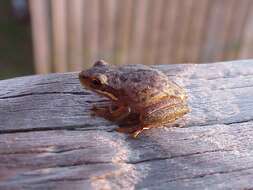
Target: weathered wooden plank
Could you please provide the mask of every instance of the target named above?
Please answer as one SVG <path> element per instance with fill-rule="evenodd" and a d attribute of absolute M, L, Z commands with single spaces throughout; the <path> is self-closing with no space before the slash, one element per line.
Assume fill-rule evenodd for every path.
<path fill-rule="evenodd" d="M 18 185 L 26 186 L 32 188 L 47 182 L 53 183 L 57 185 L 67 181 L 74 185 L 79 184 L 80 188 L 83 183 L 89 186 L 101 187 L 105 183 L 114 188 L 125 188 L 129 187 L 158 189 L 177 188 L 179 189 L 193 187 L 197 189 L 204 188 L 208 184 L 211 189 L 222 189 L 225 187 L 230 188 L 236 185 L 239 187 L 253 187 L 250 179 L 253 175 L 252 142 L 253 138 L 252 122 L 248 123 L 227 125 L 213 125 L 188 128 L 169 128 L 154 129 L 146 132 L 144 136 L 138 140 L 130 139 L 123 135 L 114 132 L 94 131 L 63 131 L 35 132 L 12 134 L 2 134 L 0 140 L 1 176 L 5 176 L 0 187 L 12 187 Z M 243 182 L 234 180 L 233 183 L 228 183 L 231 178 L 241 178 Z M 8 169 L 8 176 L 6 177 L 7 167 Z"/>
<path fill-rule="evenodd" d="M 253 174 L 253 115 L 252 111 L 253 103 L 253 60 L 247 60 L 212 64 L 201 64 L 159 65 L 155 67 L 165 72 L 168 76 L 186 89 L 189 95 L 189 104 L 192 111 L 181 121 L 185 128 L 161 128 L 145 131 L 137 140 L 111 130 L 117 126 L 101 118 L 91 117 L 89 110 L 94 102 L 105 103 L 106 100 L 82 88 L 78 82 L 77 73 L 42 75 L 18 78 L 0 81 L 0 134 L 0 189 L 71 189 L 134 189 L 205 189 L 248 189 L 253 188 L 252 178 Z"/>
<path fill-rule="evenodd" d="M 18 130 L 40 128 L 62 128 L 62 126 L 71 128 L 75 125 L 86 128 L 88 124 L 93 127 L 102 122 L 106 126 L 111 124 L 103 119 L 97 119 L 91 116 L 88 110 L 96 101 L 104 102 L 105 99 L 99 97 L 88 91 L 82 89 L 77 77 L 77 73 L 72 73 L 68 74 L 54 74 L 46 76 L 37 76 L 1 81 L 0 88 L 5 90 L 0 92 L 0 116 L 0 124 L 6 127 L 1 127 L 0 131 Z M 172 80 L 185 87 L 189 94 L 189 103 L 192 110 L 190 114 L 186 117 L 186 126 L 227 123 L 250 120 L 253 118 L 253 112 L 250 110 L 253 105 L 253 76 L 252 61 L 248 61 L 201 65 L 190 65 L 168 66 L 164 65 L 156 66 L 170 76 Z M 9 119 L 14 117 L 15 120 Z M 208 73 L 204 72 L 208 69 Z"/>

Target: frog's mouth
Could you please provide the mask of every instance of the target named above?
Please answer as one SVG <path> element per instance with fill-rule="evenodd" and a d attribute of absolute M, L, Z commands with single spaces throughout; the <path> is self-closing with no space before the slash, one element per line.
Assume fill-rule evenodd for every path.
<path fill-rule="evenodd" d="M 118 98 L 114 95 L 111 93 L 101 90 L 93 88 L 90 86 L 84 83 L 85 85 L 84 86 L 88 89 L 97 93 L 103 96 L 107 97 L 112 100 L 117 101 L 118 101 Z"/>
<path fill-rule="evenodd" d="M 96 92 L 97 92 L 97 93 L 105 96 L 115 101 L 116 101 L 119 99 L 116 97 L 112 94 L 108 92 L 99 90 L 97 89 L 91 89 Z"/>
<path fill-rule="evenodd" d="M 113 89 L 109 89 L 109 88 L 105 86 L 95 87 L 92 86 L 90 81 L 88 80 L 83 80 L 81 76 L 79 74 L 79 79 L 82 85 L 86 87 L 86 88 L 99 94 L 103 96 L 107 97 L 112 100 L 114 101 L 118 101 L 118 98 L 112 93 L 106 91 L 113 91 Z"/>

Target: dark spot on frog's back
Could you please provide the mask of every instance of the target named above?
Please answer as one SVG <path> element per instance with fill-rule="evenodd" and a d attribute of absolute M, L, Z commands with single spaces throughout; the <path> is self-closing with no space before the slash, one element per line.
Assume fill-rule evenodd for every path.
<path fill-rule="evenodd" d="M 148 87 L 143 89 L 142 88 L 141 93 L 146 94 L 148 91 Z"/>
<path fill-rule="evenodd" d="M 141 82 L 141 78 L 139 77 L 135 77 L 131 79 L 131 81 L 136 83 Z"/>
<path fill-rule="evenodd" d="M 122 82 L 125 82 L 127 79 L 127 77 L 123 75 L 122 75 L 119 77 Z"/>
<path fill-rule="evenodd" d="M 147 97 L 145 96 L 141 98 L 141 101 L 144 102 L 147 100 Z"/>

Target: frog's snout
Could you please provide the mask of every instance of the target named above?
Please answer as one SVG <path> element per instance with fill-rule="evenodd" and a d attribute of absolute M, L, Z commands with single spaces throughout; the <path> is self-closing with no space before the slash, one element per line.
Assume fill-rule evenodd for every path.
<path fill-rule="evenodd" d="M 78 74 L 79 80 L 87 80 L 87 78 L 85 74 L 85 71 L 82 71 Z"/>
<path fill-rule="evenodd" d="M 82 78 L 83 72 L 82 70 L 81 72 L 79 72 L 78 76 L 80 80 Z"/>
<path fill-rule="evenodd" d="M 84 71 L 81 71 L 78 75 L 79 80 L 82 85 L 85 86 L 86 76 L 85 78 Z"/>

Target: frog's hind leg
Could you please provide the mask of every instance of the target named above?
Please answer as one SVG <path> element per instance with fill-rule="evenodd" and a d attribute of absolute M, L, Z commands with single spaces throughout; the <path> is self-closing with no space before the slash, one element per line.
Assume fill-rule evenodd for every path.
<path fill-rule="evenodd" d="M 142 115 L 145 115 L 141 117 L 141 121 L 142 121 L 144 126 L 147 125 L 154 125 L 155 127 L 161 125 L 159 126 L 166 124 L 171 123 L 180 118 L 184 115 L 189 112 L 189 108 L 185 105 L 177 105 L 170 107 L 166 107 L 162 109 L 156 110 L 150 113 L 146 113 Z"/>
<path fill-rule="evenodd" d="M 146 113 L 140 116 L 141 125 L 140 126 L 137 130 L 132 133 L 132 136 L 135 138 L 142 132 L 151 128 L 161 127 L 166 124 L 170 124 L 170 126 L 174 126 L 173 122 L 184 115 L 189 112 L 189 108 L 187 106 L 183 105 L 177 105 L 179 106 L 167 107 L 160 110 L 156 110 L 149 114 Z"/>

